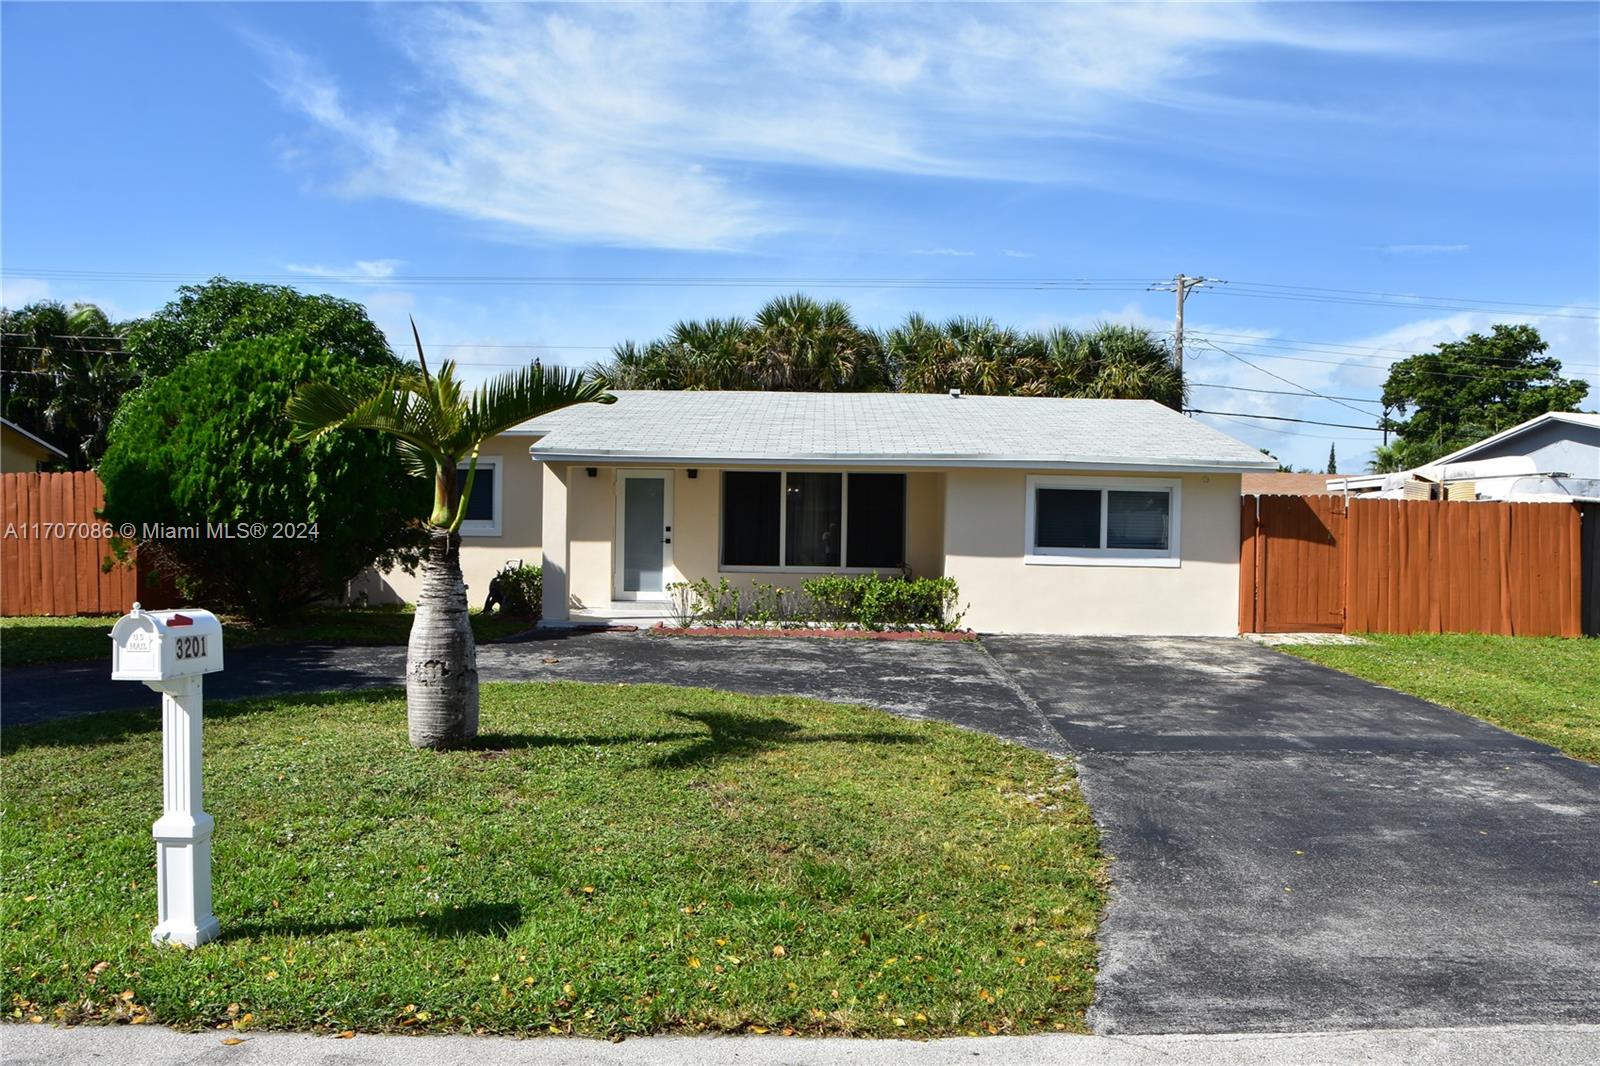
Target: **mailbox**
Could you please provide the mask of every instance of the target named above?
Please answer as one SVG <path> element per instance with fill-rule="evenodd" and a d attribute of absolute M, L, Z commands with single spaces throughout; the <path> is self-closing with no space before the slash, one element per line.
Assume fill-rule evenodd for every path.
<path fill-rule="evenodd" d="M 222 625 L 212 612 L 196 609 L 146 612 L 135 602 L 132 611 L 115 622 L 110 634 L 113 645 L 112 680 L 138 681 L 161 694 L 163 787 L 163 813 L 151 829 L 157 848 L 158 925 L 151 932 L 152 943 L 194 947 L 216 938 L 221 928 L 212 910 L 210 841 L 214 823 L 202 804 L 203 675 L 223 669 Z"/>
<path fill-rule="evenodd" d="M 159 681 L 206 674 L 223 670 L 223 640 L 221 623 L 212 612 L 197 609 L 145 612 L 136 602 L 131 612 L 117 621 L 111 631 L 113 646 L 112 680 Z"/>

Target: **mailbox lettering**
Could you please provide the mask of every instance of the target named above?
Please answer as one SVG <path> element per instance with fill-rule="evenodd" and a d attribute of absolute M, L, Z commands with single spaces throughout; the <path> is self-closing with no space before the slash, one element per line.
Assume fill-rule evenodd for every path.
<path fill-rule="evenodd" d="M 175 644 L 176 658 L 180 660 L 198 658 L 203 658 L 206 654 L 206 636 L 186 636 L 177 638 Z"/>

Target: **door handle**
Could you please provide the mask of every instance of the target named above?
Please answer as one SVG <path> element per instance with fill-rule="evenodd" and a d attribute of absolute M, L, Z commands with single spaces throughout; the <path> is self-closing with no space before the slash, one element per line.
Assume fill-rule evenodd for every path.
<path fill-rule="evenodd" d="M 671 544 L 671 539 L 672 538 L 668 537 L 663 538 L 663 543 L 667 544 Z"/>

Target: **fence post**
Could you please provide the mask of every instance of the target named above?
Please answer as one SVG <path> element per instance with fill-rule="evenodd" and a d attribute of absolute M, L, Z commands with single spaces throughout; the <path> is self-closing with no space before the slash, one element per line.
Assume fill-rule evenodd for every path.
<path fill-rule="evenodd" d="M 1257 516 L 1258 496 L 1244 494 L 1241 499 L 1239 587 L 1239 625 L 1241 634 L 1257 632 L 1257 535 L 1258 521 Z"/>

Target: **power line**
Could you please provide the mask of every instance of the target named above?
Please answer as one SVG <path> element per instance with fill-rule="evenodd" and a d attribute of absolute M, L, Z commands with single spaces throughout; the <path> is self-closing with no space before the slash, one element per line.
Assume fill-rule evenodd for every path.
<path fill-rule="evenodd" d="M 1328 359 L 1311 356 L 1299 356 L 1252 350 L 1250 354 L 1256 358 L 1297 361 L 1332 366 L 1368 370 L 1384 370 L 1393 366 L 1393 362 L 1365 363 L 1352 362 L 1357 359 L 1376 357 L 1351 355 L 1341 359 Z M 1464 380 L 1475 380 L 1484 375 L 1445 371 L 1433 371 L 1433 375 Z M 1600 381 L 1600 375 L 1578 371 L 1568 371 L 1564 366 L 1562 372 L 1578 378 L 1594 378 Z M 1235 342 L 1233 346 L 1251 349 L 1257 348 L 1256 342 Z M 1202 342 L 1205 342 L 1205 335 L 1201 335 Z M 1297 351 L 1302 349 L 1290 348 Z"/>
<path fill-rule="evenodd" d="M 1260 394 L 1295 396 L 1305 398 L 1306 394 L 1302 392 L 1293 392 L 1286 390 L 1265 389 L 1244 387 L 1217 383 L 1197 382 L 1185 382 L 1190 387 L 1212 388 Z M 1332 400 L 1349 400 L 1355 402 L 1375 404 L 1381 406 L 1382 400 L 1344 396 L 1336 396 L 1329 394 L 1325 398 Z"/>
<path fill-rule="evenodd" d="M 1285 300 L 1351 305 L 1393 307 L 1460 312 L 1479 312 L 1498 315 L 1518 315 L 1526 313 L 1531 317 L 1549 317 L 1591 320 L 1600 319 L 1600 314 L 1537 309 L 1537 305 L 1512 305 L 1492 307 L 1465 304 L 1425 303 L 1412 300 L 1389 300 L 1372 298 L 1325 296 L 1284 292 L 1266 292 L 1231 286 L 1217 290 L 1218 294 L 1249 298 Z M 1534 308 L 1525 312 L 1523 308 Z"/>
<path fill-rule="evenodd" d="M 1600 311 L 1600 306 L 1581 304 L 1545 304 L 1519 301 L 1513 302 L 1474 297 L 1450 297 L 1424 296 L 1420 294 L 1291 285 L 1275 283 L 1239 282 L 1248 287 L 1319 293 L 1397 298 L 1408 302 L 1415 300 L 1460 301 L 1484 304 L 1500 304 L 1512 306 L 1566 309 L 1571 308 Z"/>
<path fill-rule="evenodd" d="M 1305 432 L 1269 426 L 1261 426 L 1241 421 L 1238 417 L 1216 414 L 1209 417 L 1220 418 L 1249 430 L 1282 435 L 1329 441 L 1351 441 L 1361 443 L 1371 443 L 1367 438 L 1344 435 L 1329 435 Z"/>
<path fill-rule="evenodd" d="M 1146 291 L 1152 283 L 1148 278 L 1016 277 L 973 276 L 940 278 L 892 276 L 697 276 L 596 275 L 392 274 L 382 277 L 358 273 L 285 273 L 239 273 L 233 278 L 271 281 L 322 282 L 375 286 L 414 285 L 508 285 L 624 287 L 745 287 L 805 285 L 883 288 L 1120 291 Z M 1421 297 L 1408 294 L 1263 283 L 1237 282 L 1217 292 L 1241 297 L 1506 314 L 1517 314 L 1523 309 L 1540 316 L 1588 319 L 1600 318 L 1599 308 L 1579 304 L 1557 305 L 1462 297 Z M 216 275 L 203 273 L 0 268 L 0 276 L 69 280 L 110 280 L 160 282 L 203 280 Z"/>
<path fill-rule="evenodd" d="M 1222 412 L 1191 408 L 1185 408 L 1186 413 L 1214 415 L 1227 417 L 1264 419 L 1274 421 L 1300 423 L 1342 428 L 1357 429 L 1380 433 L 1380 427 L 1372 427 L 1360 425 L 1338 423 L 1290 417 L 1240 412 Z"/>
<path fill-rule="evenodd" d="M 1375 365 L 1391 366 L 1409 357 L 1437 354 L 1429 351 L 1393 348 L 1385 349 L 1365 349 L 1361 346 L 1346 346 L 1330 342 L 1290 341 L 1286 338 L 1262 338 L 1249 335 L 1223 333 L 1216 331 L 1190 331 L 1202 337 L 1239 337 L 1245 339 L 1231 343 L 1249 347 L 1269 347 L 1290 350 L 1327 350 L 1327 354 L 1342 355 L 1349 359 L 1364 359 L 1377 361 Z M 1490 366 L 1500 366 L 1514 368 L 1520 365 L 1516 360 L 1490 357 L 1479 357 L 1478 361 Z M 1364 351 L 1406 353 L 1393 358 L 1377 354 L 1363 354 Z M 1574 371 L 1580 377 L 1582 372 Z"/>
<path fill-rule="evenodd" d="M 1261 367 L 1207 340 L 1201 342 L 1208 347 L 1274 378 L 1301 390 L 1311 396 L 1331 401 L 1363 415 L 1371 414 L 1354 407 L 1349 403 L 1326 396 L 1274 372 Z"/>

